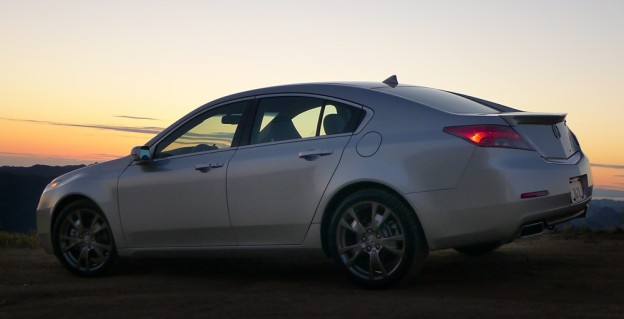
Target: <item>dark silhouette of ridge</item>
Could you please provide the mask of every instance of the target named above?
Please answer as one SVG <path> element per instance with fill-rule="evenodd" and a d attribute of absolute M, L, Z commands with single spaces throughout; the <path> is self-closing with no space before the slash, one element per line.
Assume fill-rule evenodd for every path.
<path fill-rule="evenodd" d="M 85 167 L 85 165 L 79 165 L 57 166 L 37 165 L 32 166 L 28 167 L 0 166 L 0 172 L 10 173 L 10 174 L 22 176 L 30 175 L 55 178 L 66 173 L 80 168 Z"/>
<path fill-rule="evenodd" d="M 566 223 L 561 224 L 556 227 L 560 230 L 569 228 L 578 229 L 587 229 L 600 232 L 613 231 L 619 229 L 624 230 L 624 208 L 620 207 L 605 206 L 605 203 L 600 203 L 604 200 L 596 200 L 596 203 L 593 207 L 591 203 L 585 218 L 572 220 Z M 615 205 L 619 206 L 618 201 L 612 201 Z"/>
<path fill-rule="evenodd" d="M 6 166 L 0 167 L 0 231 L 4 231 L 24 233 L 28 233 L 36 230 L 35 213 L 40 196 L 47 184 L 57 177 L 63 174 L 85 166 L 86 165 L 56 166 L 35 165 L 31 167 L 14 167 Z"/>

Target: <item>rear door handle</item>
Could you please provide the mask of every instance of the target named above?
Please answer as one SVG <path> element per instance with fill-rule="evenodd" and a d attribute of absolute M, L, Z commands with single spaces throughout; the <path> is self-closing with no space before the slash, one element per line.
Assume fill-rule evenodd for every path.
<path fill-rule="evenodd" d="M 204 171 L 206 171 L 212 168 L 216 168 L 224 166 L 224 164 L 222 163 L 214 162 L 210 162 L 212 163 L 200 164 L 195 165 L 195 170 Z"/>
<path fill-rule="evenodd" d="M 311 150 L 299 152 L 298 154 L 299 158 L 309 159 L 313 158 L 317 156 L 324 156 L 333 154 L 333 150 L 324 150 L 314 149 L 316 150 Z"/>

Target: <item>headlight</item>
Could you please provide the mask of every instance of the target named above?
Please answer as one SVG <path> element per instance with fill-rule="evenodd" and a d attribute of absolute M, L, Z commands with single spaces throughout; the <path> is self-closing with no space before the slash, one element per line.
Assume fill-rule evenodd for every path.
<path fill-rule="evenodd" d="M 67 180 L 59 179 L 54 179 L 53 181 L 48 184 L 45 188 L 43 192 L 45 193 L 46 192 L 59 187 L 63 185 L 66 181 Z"/>

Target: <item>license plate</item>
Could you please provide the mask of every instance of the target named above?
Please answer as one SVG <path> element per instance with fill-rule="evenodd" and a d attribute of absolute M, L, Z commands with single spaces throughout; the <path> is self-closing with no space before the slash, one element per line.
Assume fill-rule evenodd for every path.
<path fill-rule="evenodd" d="M 585 195 L 583 189 L 582 183 L 580 177 L 576 177 L 578 178 L 573 178 L 569 180 L 571 198 L 571 202 L 574 203 L 581 201 L 585 199 Z"/>

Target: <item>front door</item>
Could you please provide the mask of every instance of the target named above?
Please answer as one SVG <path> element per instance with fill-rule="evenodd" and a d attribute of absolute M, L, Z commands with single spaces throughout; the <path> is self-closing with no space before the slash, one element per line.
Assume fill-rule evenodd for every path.
<path fill-rule="evenodd" d="M 185 123 L 152 147 L 153 160 L 147 163 L 131 165 L 120 177 L 118 187 L 119 206 L 123 230 L 129 247 L 137 248 L 164 247 L 192 247 L 218 245 L 235 245 L 236 241 L 228 216 L 226 192 L 226 175 L 228 164 L 236 150 L 231 145 L 246 103 L 240 102 L 217 108 L 201 114 Z"/>

